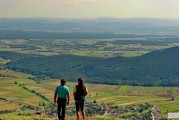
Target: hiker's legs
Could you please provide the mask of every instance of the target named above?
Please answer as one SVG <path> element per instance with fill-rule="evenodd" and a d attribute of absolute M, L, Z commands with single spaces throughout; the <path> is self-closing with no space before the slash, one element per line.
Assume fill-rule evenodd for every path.
<path fill-rule="evenodd" d="M 79 107 L 79 102 L 75 102 L 76 112 L 76 114 L 77 120 L 80 120 L 80 114 L 79 109 L 80 105 Z"/>
<path fill-rule="evenodd" d="M 83 120 L 85 120 L 85 111 L 83 110 L 81 111 Z"/>
<path fill-rule="evenodd" d="M 58 113 L 58 119 L 61 120 L 61 105 L 62 104 L 58 103 L 58 111 L 57 109 Z"/>
<path fill-rule="evenodd" d="M 62 115 L 61 119 L 64 120 L 65 120 L 65 116 L 66 106 L 66 101 L 64 101 L 62 105 Z"/>
<path fill-rule="evenodd" d="M 66 99 L 58 98 L 58 119 L 61 120 L 65 120 L 65 116 L 66 106 Z"/>
<path fill-rule="evenodd" d="M 80 120 L 80 112 L 78 111 L 76 111 L 76 114 L 77 120 Z"/>
<path fill-rule="evenodd" d="M 80 103 L 80 107 L 83 120 L 85 120 L 85 116 L 84 105 L 84 101 Z"/>

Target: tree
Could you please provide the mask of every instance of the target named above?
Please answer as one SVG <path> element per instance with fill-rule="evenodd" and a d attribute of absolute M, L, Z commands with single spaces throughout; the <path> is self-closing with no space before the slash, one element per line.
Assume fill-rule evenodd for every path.
<path fill-rule="evenodd" d="M 42 102 L 42 106 L 45 106 L 45 104 L 46 103 Z"/>

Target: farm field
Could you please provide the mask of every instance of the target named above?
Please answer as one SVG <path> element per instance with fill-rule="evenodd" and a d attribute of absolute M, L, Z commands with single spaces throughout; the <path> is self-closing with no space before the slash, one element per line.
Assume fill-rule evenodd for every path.
<path fill-rule="evenodd" d="M 9 61 L 7 60 L 6 60 L 0 57 L 0 64 L 5 64 Z"/>
<path fill-rule="evenodd" d="M 179 109 L 179 87 L 151 87 L 135 86 L 115 85 L 93 84 L 88 84 L 87 82 L 86 86 L 87 86 L 89 90 L 89 93 L 87 97 L 87 101 L 91 102 L 95 101 L 99 104 L 105 103 L 114 105 L 123 106 L 138 104 L 149 103 L 155 106 L 159 106 L 161 110 L 162 114 L 166 119 L 168 112 L 179 112 L 178 107 Z M 18 108 L 23 105 L 26 104 L 35 106 L 39 106 L 39 102 L 44 102 L 46 105 L 49 104 L 48 101 L 43 100 L 43 99 L 35 94 L 23 89 L 20 85 L 20 84 L 25 86 L 26 87 L 31 90 L 35 90 L 36 92 L 40 93 L 45 96 L 51 101 L 49 102 L 53 102 L 53 98 L 54 90 L 57 85 L 59 85 L 59 80 L 50 79 L 48 80 L 41 81 L 40 83 L 36 83 L 35 81 L 27 79 L 32 75 L 24 74 L 26 73 L 15 72 L 8 70 L 2 70 L 4 71 L 0 71 L 1 74 L 8 75 L 12 77 L 0 77 L 0 97 L 5 98 L 9 101 L 6 101 L 0 100 L 0 110 L 8 110 Z M 71 95 L 71 105 L 75 104 L 74 103 L 73 99 L 72 92 L 76 84 L 76 83 L 72 82 L 68 82 L 67 85 L 70 88 L 71 92 L 70 97 Z M 174 98 L 174 100 L 173 101 L 170 99 Z M 16 82 L 17 84 L 14 83 Z"/>
<path fill-rule="evenodd" d="M 120 38 L 100 39 L 49 39 L 28 40 L 24 39 L 6 39 L 0 40 L 0 51 L 12 51 L 20 53 L 36 54 L 41 55 L 49 56 L 63 54 L 68 54 L 82 56 L 99 57 L 103 57 L 107 58 L 119 56 L 127 57 L 131 57 L 140 56 L 150 52 L 158 50 L 172 47 L 177 46 L 179 45 L 178 41 L 169 41 L 167 37 L 159 37 L 155 38 L 155 37 L 151 35 L 151 38 Z M 2 61 L 0 57 L 0 62 Z"/>

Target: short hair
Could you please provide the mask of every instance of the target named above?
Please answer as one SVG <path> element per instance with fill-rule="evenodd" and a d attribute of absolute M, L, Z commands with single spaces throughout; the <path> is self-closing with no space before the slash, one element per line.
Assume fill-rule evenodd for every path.
<path fill-rule="evenodd" d="M 60 81 L 62 86 L 65 85 L 66 81 L 65 79 L 61 79 L 61 81 Z"/>

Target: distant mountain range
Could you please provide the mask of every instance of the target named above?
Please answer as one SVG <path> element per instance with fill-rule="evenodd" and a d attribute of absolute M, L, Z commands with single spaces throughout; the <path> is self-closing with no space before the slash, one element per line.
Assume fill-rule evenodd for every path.
<path fill-rule="evenodd" d="M 70 19 L 40 18 L 13 18 L 9 19 L 4 18 L 3 20 L 1 17 L 0 22 L 0 30 L 17 30 L 34 31 L 38 31 L 59 32 L 89 32 L 93 33 L 100 32 L 112 32 L 116 33 L 121 32 L 128 33 L 142 33 L 147 32 L 151 33 L 162 32 L 178 32 L 179 30 L 179 20 L 177 19 L 167 19 L 137 18 L 122 19 L 108 18 L 87 19 Z"/>
<path fill-rule="evenodd" d="M 113 84 L 139 85 L 148 86 L 179 86 L 179 47 L 174 47 L 172 48 L 164 49 L 146 54 L 142 56 L 129 58 L 122 57 L 104 58 L 86 57 L 69 55 L 47 56 L 41 56 L 22 54 L 11 52 L 0 52 L 0 57 L 11 60 L 6 66 L 8 68 L 13 70 L 20 71 L 28 73 L 39 76 L 48 76 L 54 78 L 65 78 L 69 81 L 76 81 L 77 77 L 82 77 L 88 82 L 96 83 Z"/>

